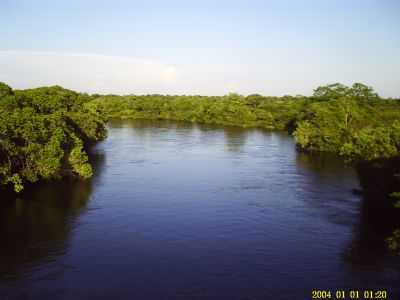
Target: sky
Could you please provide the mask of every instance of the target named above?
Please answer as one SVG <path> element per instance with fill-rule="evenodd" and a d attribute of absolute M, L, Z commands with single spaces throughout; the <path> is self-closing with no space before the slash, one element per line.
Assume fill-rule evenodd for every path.
<path fill-rule="evenodd" d="M 287 0 L 267 1 L 249 0 L 245 1 L 225 0 L 148 1 L 54 0 L 0 0 L 0 80 L 17 89 L 51 85 L 58 85 L 79 91 L 91 93 L 146 94 L 150 93 L 220 95 L 234 92 L 246 95 L 256 93 L 267 95 L 310 95 L 317 86 L 338 82 L 350 85 L 356 81 L 372 86 L 382 97 L 400 97 L 400 0 Z"/>

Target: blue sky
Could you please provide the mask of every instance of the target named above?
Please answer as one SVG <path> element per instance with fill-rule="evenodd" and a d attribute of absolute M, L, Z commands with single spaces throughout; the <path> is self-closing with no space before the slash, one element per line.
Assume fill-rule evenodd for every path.
<path fill-rule="evenodd" d="M 372 86 L 383 96 L 400 97 L 400 1 L 394 0 L 313 1 L 309 0 L 275 1 L 207 1 L 98 1 L 40 1 L 0 0 L 0 80 L 16 88 L 22 88 L 55 84 L 87 92 L 192 94 L 259 93 L 271 95 L 296 94 L 311 94 L 313 89 L 320 85 L 335 82 L 345 83 L 362 82 Z"/>

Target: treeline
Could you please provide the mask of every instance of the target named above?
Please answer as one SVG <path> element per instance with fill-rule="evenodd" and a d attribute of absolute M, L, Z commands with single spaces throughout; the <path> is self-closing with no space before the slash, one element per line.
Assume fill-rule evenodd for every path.
<path fill-rule="evenodd" d="M 245 97 L 237 94 L 230 94 L 226 96 L 175 96 L 153 95 L 142 95 L 118 96 L 114 95 L 100 96 L 93 101 L 93 105 L 109 118 L 162 119 L 203 123 L 249 127 L 259 127 L 271 129 L 285 129 L 291 121 L 295 119 L 297 114 L 306 104 L 307 98 L 301 96 L 297 97 L 286 96 L 281 98 L 273 97 L 266 97 L 256 94 Z"/>
<path fill-rule="evenodd" d="M 382 99 L 371 88 L 357 82 L 351 88 L 340 84 L 334 84 L 317 88 L 311 97 L 298 96 L 268 97 L 255 94 L 246 97 L 236 94 L 217 97 L 191 96 L 136 95 L 124 96 L 109 95 L 105 96 L 99 96 L 90 103 L 105 116 L 109 118 L 163 119 L 248 127 L 258 127 L 270 129 L 286 130 L 294 135 L 299 148 L 309 151 L 326 152 L 333 152 L 352 160 L 370 160 L 400 156 L 400 100 L 389 99 Z"/>
<path fill-rule="evenodd" d="M 12 186 L 16 192 L 20 192 L 26 183 L 32 183 L 42 180 L 56 179 L 67 176 L 77 176 L 85 178 L 91 177 L 92 171 L 85 148 L 91 143 L 104 138 L 106 133 L 103 119 L 90 105 L 91 96 L 77 93 L 57 86 L 25 90 L 13 90 L 4 83 L 0 83 L 0 184 L 4 186 Z"/>

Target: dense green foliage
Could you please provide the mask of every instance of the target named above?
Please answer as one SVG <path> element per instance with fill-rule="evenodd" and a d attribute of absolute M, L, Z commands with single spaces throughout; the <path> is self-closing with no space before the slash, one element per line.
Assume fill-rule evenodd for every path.
<path fill-rule="evenodd" d="M 88 143 L 99 140 L 105 137 L 105 131 L 104 122 L 101 118 L 89 105 L 91 98 L 87 95 L 77 93 L 57 86 L 27 90 L 14 90 L 0 82 L 0 185 L 13 185 L 15 192 L 21 191 L 26 182 L 35 182 L 41 179 L 53 179 L 68 175 L 76 175 L 87 179 L 92 175 L 92 171 L 85 148 Z"/>
<path fill-rule="evenodd" d="M 360 84 L 354 84 L 351 88 L 338 84 L 328 86 L 315 89 L 313 100 L 302 113 L 297 122 L 297 128 L 294 134 L 296 141 L 301 148 L 312 151 L 319 151 L 334 152 L 353 160 L 371 160 L 394 157 L 400 155 L 400 101 L 380 99 L 372 89 Z"/>
<path fill-rule="evenodd" d="M 296 141 L 300 148 L 308 151 L 333 152 L 342 155 L 351 160 L 371 160 L 398 156 L 400 148 L 400 101 L 381 99 L 371 88 L 357 82 L 351 88 L 340 84 L 334 84 L 317 88 L 312 97 L 305 97 L 301 96 L 267 97 L 255 94 L 246 97 L 236 94 L 219 97 L 143 95 L 118 96 L 112 95 L 98 97 L 90 103 L 95 109 L 101 111 L 107 118 L 132 118 L 182 120 L 186 121 L 248 127 L 259 127 L 271 129 L 285 129 L 294 134 Z"/>
<path fill-rule="evenodd" d="M 136 96 L 138 95 L 122 96 L 109 95 L 97 98 L 91 103 L 108 118 L 162 119 L 175 120 L 214 124 L 229 125 L 248 127 L 258 127 L 272 129 L 286 129 L 296 117 L 300 110 L 304 107 L 307 102 L 306 97 L 266 97 L 256 94 L 245 97 L 237 94 L 229 94 L 229 95 L 217 97 L 193 96 L 172 96 L 152 95 Z"/>
<path fill-rule="evenodd" d="M 132 118 L 182 120 L 186 121 L 248 127 L 259 127 L 271 129 L 287 130 L 294 135 L 299 148 L 310 151 L 337 153 L 352 161 L 365 160 L 387 159 L 400 155 L 400 100 L 382 99 L 369 87 L 356 82 L 351 88 L 339 83 L 316 88 L 312 97 L 305 97 L 301 96 L 267 97 L 255 94 L 246 97 L 236 94 L 219 97 L 143 95 L 118 96 L 112 95 L 98 97 L 90 104 L 108 118 Z"/>

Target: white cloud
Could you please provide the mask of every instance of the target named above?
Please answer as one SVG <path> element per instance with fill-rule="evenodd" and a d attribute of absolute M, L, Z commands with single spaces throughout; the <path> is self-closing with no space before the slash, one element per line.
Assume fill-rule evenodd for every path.
<path fill-rule="evenodd" d="M 282 78 L 278 77 L 284 73 L 276 71 L 283 67 L 276 61 L 270 62 L 267 69 L 260 65 L 243 64 L 239 60 L 232 63 L 206 63 L 193 61 L 192 63 L 180 64 L 178 68 L 175 66 L 156 61 L 126 57 L 91 54 L 24 51 L 18 50 L 0 51 L 0 80 L 15 88 L 30 88 L 42 86 L 57 85 L 79 91 L 93 93 L 138 94 L 156 93 L 167 94 L 189 94 L 220 95 L 235 92 L 246 94 L 258 92 L 271 95 L 290 93 L 294 86 L 293 79 L 290 87 L 286 84 L 288 75 L 293 74 L 293 70 Z M 302 92 L 306 90 L 304 80 L 297 80 L 295 87 Z"/>
<path fill-rule="evenodd" d="M 154 61 L 141 59 L 93 54 L 73 54 L 49 52 L 9 51 L 0 51 L 0 80 L 10 85 L 14 88 L 26 88 L 53 85 L 57 84 L 75 90 L 93 93 L 116 93 L 120 94 L 131 93 L 167 93 L 177 80 L 177 69 L 173 66 Z"/>
<path fill-rule="evenodd" d="M 244 94 L 258 93 L 268 95 L 301 94 L 310 95 L 314 89 L 320 85 L 339 82 L 349 85 L 355 82 L 362 82 L 373 87 L 383 96 L 399 97 L 399 62 L 381 63 L 377 61 L 373 63 L 369 57 L 340 55 L 334 56 L 315 55 L 315 51 L 300 52 L 298 58 L 293 58 L 290 51 L 276 50 L 272 49 L 264 53 L 262 60 L 250 60 L 251 56 L 236 58 L 218 63 L 210 61 L 207 56 L 202 58 L 194 55 L 191 62 L 179 63 L 179 57 L 177 57 L 174 65 L 152 60 L 94 54 L 77 54 L 50 52 L 16 51 L 0 51 L 0 80 L 15 88 L 30 88 L 57 84 L 67 88 L 79 91 L 93 93 L 138 94 L 158 93 L 163 94 L 189 94 L 220 95 L 232 92 Z"/>

